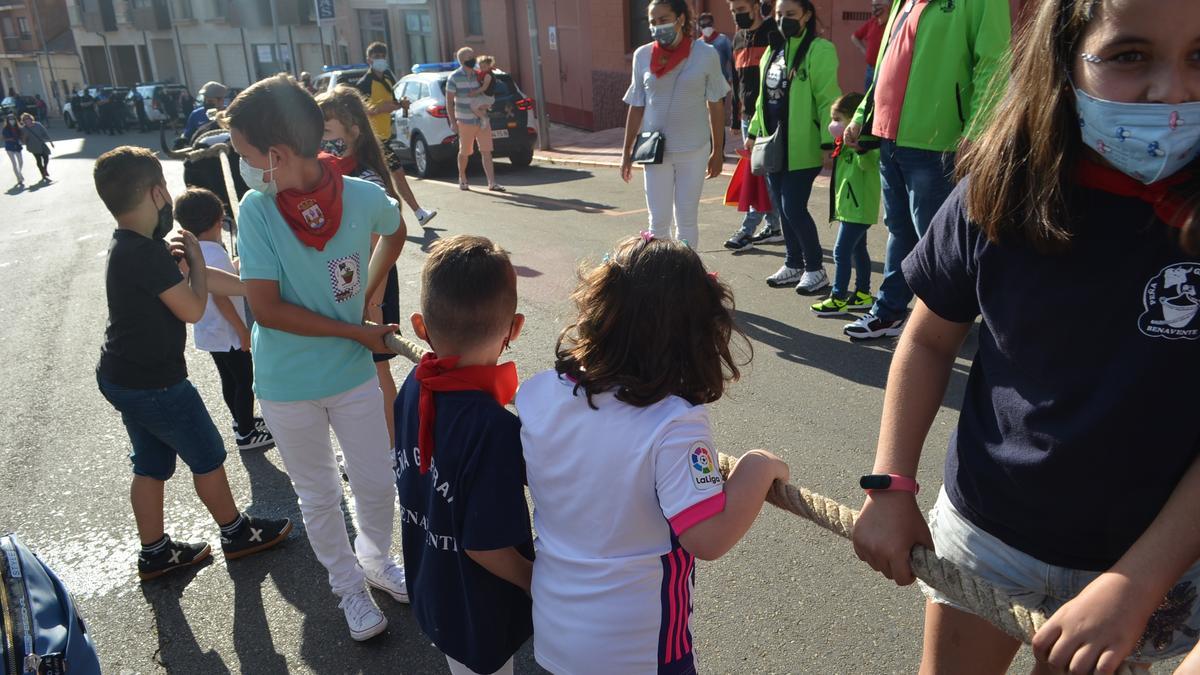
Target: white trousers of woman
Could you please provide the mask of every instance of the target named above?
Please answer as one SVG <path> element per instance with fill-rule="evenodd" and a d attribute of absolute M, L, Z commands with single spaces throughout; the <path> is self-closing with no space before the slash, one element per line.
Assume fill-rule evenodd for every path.
<path fill-rule="evenodd" d="M 694 250 L 699 248 L 698 209 L 711 151 L 705 147 L 694 151 L 665 152 L 662 164 L 644 165 L 644 182 L 649 219 L 650 232 L 659 238 L 674 238 L 687 242 Z"/>
<path fill-rule="evenodd" d="M 24 183 L 22 170 L 23 162 L 22 151 L 14 151 L 8 150 L 7 152 L 15 175 L 19 183 Z"/>

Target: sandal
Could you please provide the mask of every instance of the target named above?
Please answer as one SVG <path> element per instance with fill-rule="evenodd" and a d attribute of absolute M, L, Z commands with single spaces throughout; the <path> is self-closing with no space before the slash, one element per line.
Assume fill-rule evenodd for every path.
<path fill-rule="evenodd" d="M 500 185 L 496 184 L 495 185 L 491 185 L 488 189 L 493 192 L 503 193 L 507 192 L 506 188 Z"/>
<path fill-rule="evenodd" d="M 470 187 L 468 183 L 463 182 L 459 182 L 459 189 L 463 191 L 470 191 Z"/>

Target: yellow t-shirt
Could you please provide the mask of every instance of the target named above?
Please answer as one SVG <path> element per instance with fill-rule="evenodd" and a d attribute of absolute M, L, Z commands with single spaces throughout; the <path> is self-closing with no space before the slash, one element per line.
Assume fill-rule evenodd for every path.
<path fill-rule="evenodd" d="M 369 106 L 373 107 L 382 103 L 395 102 L 393 91 L 395 81 L 389 70 L 375 77 L 373 71 L 369 71 L 357 84 L 357 88 L 366 96 Z M 391 113 L 380 113 L 369 116 L 369 121 L 375 136 L 381 140 L 388 140 L 392 135 L 392 122 Z"/>

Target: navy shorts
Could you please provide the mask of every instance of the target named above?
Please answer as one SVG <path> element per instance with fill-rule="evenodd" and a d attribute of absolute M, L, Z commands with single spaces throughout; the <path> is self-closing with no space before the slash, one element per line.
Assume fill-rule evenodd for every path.
<path fill-rule="evenodd" d="M 97 376 L 100 392 L 121 415 L 132 445 L 130 456 L 134 474 L 164 481 L 174 475 L 177 458 L 181 458 L 193 474 L 202 475 L 220 468 L 226 459 L 224 442 L 196 389 L 187 379 L 167 388 L 143 389 L 122 387 Z"/>

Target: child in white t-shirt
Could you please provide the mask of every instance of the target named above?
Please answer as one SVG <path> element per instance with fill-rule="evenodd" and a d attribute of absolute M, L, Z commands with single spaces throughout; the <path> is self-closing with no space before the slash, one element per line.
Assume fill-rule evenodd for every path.
<path fill-rule="evenodd" d="M 773 480 L 788 480 L 788 466 L 768 452 L 756 450 L 743 455 L 726 482 L 721 478 L 706 405 L 720 398 L 727 384 L 740 375 L 729 344 L 735 333 L 731 290 L 706 271 L 698 255 L 682 243 L 644 235 L 626 240 L 599 266 L 587 274 L 574 295 L 580 316 L 560 337 L 555 370 L 540 373 L 522 385 L 516 397 L 529 488 L 534 502 L 535 557 L 532 586 L 535 658 L 553 673 L 694 673 L 690 622 L 696 558 L 715 560 L 733 547 L 750 527 Z"/>
<path fill-rule="evenodd" d="M 250 351 L 250 331 L 247 323 L 244 298 L 209 295 L 204 315 L 194 326 L 194 340 L 196 348 L 211 354 L 221 379 L 223 396 L 233 418 L 238 449 L 244 451 L 271 447 L 275 441 L 262 420 L 254 415 L 253 369 Z M 177 198 L 174 205 L 174 216 L 183 228 L 196 236 L 207 266 L 236 274 L 236 270 L 221 240 L 222 224 L 226 215 L 221 201 L 212 191 L 192 187 Z"/>

